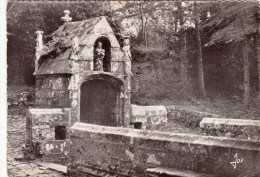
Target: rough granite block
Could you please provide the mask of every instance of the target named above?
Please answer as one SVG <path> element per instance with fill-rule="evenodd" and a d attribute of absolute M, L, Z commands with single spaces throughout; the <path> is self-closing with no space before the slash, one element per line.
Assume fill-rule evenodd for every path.
<path fill-rule="evenodd" d="M 204 117 L 200 123 L 200 127 L 205 134 L 213 136 L 224 136 L 234 138 L 247 139 L 260 140 L 260 121 L 258 120 L 238 119 L 218 118 L 212 118 Z"/>
<path fill-rule="evenodd" d="M 132 122 L 142 122 L 142 125 L 143 129 L 156 129 L 156 126 L 160 125 L 164 125 L 167 124 L 167 111 L 165 107 L 166 106 L 145 106 L 131 105 L 131 116 Z"/>

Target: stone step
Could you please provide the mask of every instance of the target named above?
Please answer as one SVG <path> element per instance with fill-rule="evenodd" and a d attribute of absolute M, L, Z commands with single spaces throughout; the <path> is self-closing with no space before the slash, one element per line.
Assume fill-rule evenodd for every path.
<path fill-rule="evenodd" d="M 211 175 L 199 173 L 195 173 L 191 171 L 178 170 L 174 169 L 158 168 L 149 168 L 145 170 L 148 172 L 148 173 L 150 177 L 215 177 L 215 175 Z"/>
<path fill-rule="evenodd" d="M 214 118 L 204 117 L 200 123 L 200 127 L 203 132 L 207 135 L 216 136 L 223 136 L 231 138 L 249 139 L 256 140 L 260 140 L 260 120 L 237 119 L 218 118 Z"/>
<path fill-rule="evenodd" d="M 51 163 L 39 162 L 37 162 L 37 165 L 50 169 L 61 173 L 66 174 L 67 172 L 67 167 L 63 165 Z"/>

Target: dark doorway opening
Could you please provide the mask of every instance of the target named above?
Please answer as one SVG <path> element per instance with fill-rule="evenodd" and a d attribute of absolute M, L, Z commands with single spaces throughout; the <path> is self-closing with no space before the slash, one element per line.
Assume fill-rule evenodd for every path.
<path fill-rule="evenodd" d="M 102 79 L 93 79 L 95 80 L 90 80 L 86 82 L 81 85 L 80 108 L 80 121 L 82 122 L 99 125 L 110 126 L 122 126 L 122 104 L 120 98 L 120 87 L 116 84 L 108 80 Z"/>
<path fill-rule="evenodd" d="M 108 38 L 107 38 L 103 36 L 98 38 L 97 39 L 94 44 L 94 51 L 93 51 L 95 54 L 95 50 L 97 47 L 98 42 L 101 42 L 102 43 L 102 47 L 105 51 L 105 55 L 103 61 L 103 71 L 107 72 L 111 72 L 111 44 Z"/>

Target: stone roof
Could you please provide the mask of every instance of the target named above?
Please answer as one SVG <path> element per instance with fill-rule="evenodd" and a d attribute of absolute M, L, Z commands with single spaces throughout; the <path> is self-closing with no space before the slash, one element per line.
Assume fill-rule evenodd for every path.
<path fill-rule="evenodd" d="M 36 75 L 40 75 L 57 74 L 62 74 L 66 73 L 68 74 L 72 74 L 72 70 L 71 72 L 72 66 L 72 60 L 63 60 L 55 59 L 57 60 L 50 59 L 52 60 L 46 60 L 41 66 L 34 74 Z"/>
<path fill-rule="evenodd" d="M 80 60 L 90 60 L 91 53 L 93 53 L 94 44 L 97 38 L 103 36 L 107 37 L 110 41 L 112 47 L 116 48 L 120 48 L 119 44 L 116 38 L 112 29 L 104 16 L 99 16 L 101 17 L 97 17 L 81 21 L 72 22 L 68 22 L 64 23 L 61 27 L 51 34 L 52 40 L 45 44 L 43 49 L 41 53 L 41 57 L 39 61 L 41 64 L 38 70 L 34 73 L 35 75 L 54 74 L 58 74 L 67 73 L 72 74 L 71 69 L 69 69 L 69 61 L 53 61 L 56 60 L 69 60 L 72 52 L 71 48 L 73 43 L 73 40 L 76 36 L 78 41 L 79 47 L 79 55 Z"/>
<path fill-rule="evenodd" d="M 74 22 L 69 22 L 65 23 L 57 30 L 51 35 L 53 38 L 52 40 L 45 45 L 46 46 L 43 51 L 42 54 L 43 55 L 47 55 L 51 52 L 55 50 L 59 50 L 62 48 L 66 48 L 71 47 L 72 43 L 72 39 L 77 36 L 79 40 L 79 45 L 83 45 L 88 35 L 90 34 L 97 22 L 101 20 L 101 17 L 95 17 L 97 18 L 93 18 L 86 20 Z"/>
<path fill-rule="evenodd" d="M 100 32 L 100 35 L 105 34 L 108 38 L 110 34 L 111 35 L 115 36 L 105 17 L 101 16 L 102 17 L 97 17 L 81 21 L 71 22 L 64 23 L 62 26 L 51 35 L 53 39 L 45 45 L 45 46 L 42 52 L 42 56 L 47 55 L 53 51 L 57 50 L 61 50 L 63 48 L 68 48 L 72 46 L 72 40 L 74 37 L 78 37 L 79 45 L 80 46 L 85 46 L 89 43 L 90 35 Z M 104 28 L 106 30 L 95 30 L 95 27 L 100 21 L 103 29 Z M 119 47 L 117 40 L 112 40 L 111 42 L 111 46 L 118 47 Z"/>

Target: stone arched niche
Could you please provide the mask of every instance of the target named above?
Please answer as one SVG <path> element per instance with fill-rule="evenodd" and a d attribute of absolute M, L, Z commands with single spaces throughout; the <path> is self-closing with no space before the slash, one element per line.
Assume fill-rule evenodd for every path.
<path fill-rule="evenodd" d="M 121 96 L 123 89 L 123 83 L 119 80 L 107 75 L 97 74 L 99 75 L 93 75 L 88 78 L 81 84 L 80 91 L 80 122 L 88 123 L 92 124 L 108 126 L 122 126 L 124 121 L 123 116 L 123 101 Z"/>
<path fill-rule="evenodd" d="M 111 45 L 110 41 L 107 37 L 103 36 L 102 36 L 98 38 L 97 38 L 94 44 L 94 57 L 93 61 L 94 65 L 94 71 L 99 71 L 97 70 L 99 69 L 96 69 L 95 65 L 97 61 L 97 51 L 98 43 L 101 43 L 102 45 L 102 49 L 104 49 L 105 53 L 102 63 L 102 65 L 103 65 L 101 70 L 99 70 L 100 71 L 111 72 Z"/>

